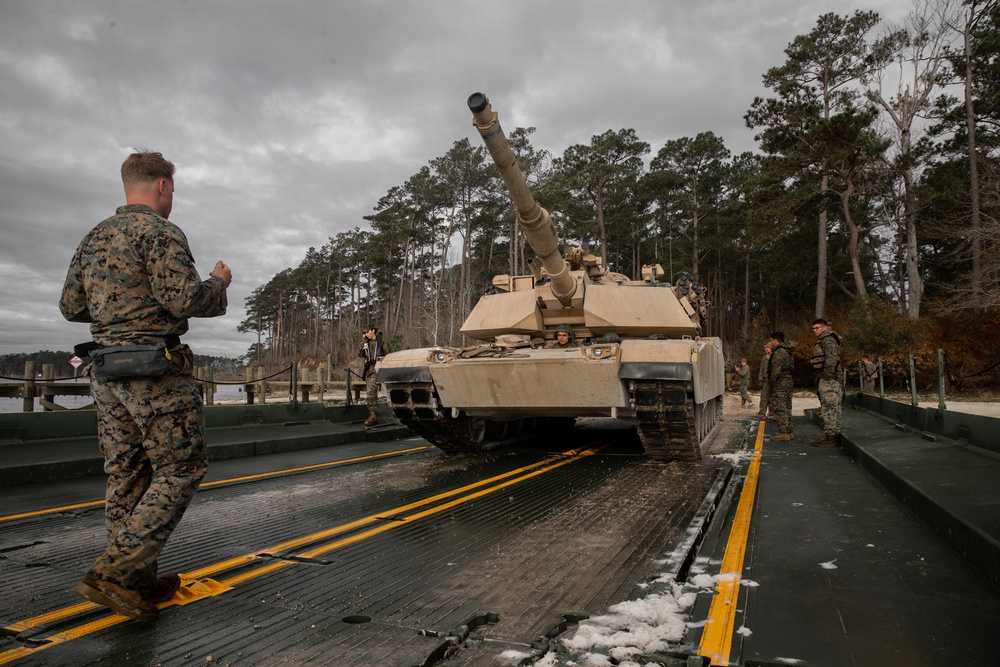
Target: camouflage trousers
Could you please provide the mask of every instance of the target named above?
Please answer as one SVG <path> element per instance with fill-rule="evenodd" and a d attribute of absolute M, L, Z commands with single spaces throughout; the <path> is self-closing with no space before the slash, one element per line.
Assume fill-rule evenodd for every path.
<path fill-rule="evenodd" d="M 141 593 L 150 592 L 157 578 L 157 560 L 170 535 L 182 517 L 207 470 L 207 456 L 202 403 L 194 378 L 189 374 L 115 381 L 92 378 L 92 391 L 97 409 L 99 442 L 105 461 L 104 469 L 108 476 L 105 506 L 107 545 L 104 553 L 90 567 L 88 575 Z"/>
<path fill-rule="evenodd" d="M 741 396 L 741 406 L 752 403 L 748 393 L 748 382 L 742 382 L 739 388 Z"/>
<path fill-rule="evenodd" d="M 770 394 L 770 384 L 766 381 L 762 383 L 761 389 L 758 412 L 759 415 L 766 415 L 769 406 Z"/>
<path fill-rule="evenodd" d="M 843 387 L 837 379 L 824 380 L 820 379 L 818 383 L 817 391 L 820 401 L 823 423 L 824 435 L 838 435 L 841 431 L 841 417 L 843 393 Z"/>
<path fill-rule="evenodd" d="M 793 429 L 791 417 L 793 386 L 782 383 L 771 386 L 769 397 L 769 403 L 771 410 L 771 419 L 776 423 L 779 433 L 791 433 Z"/>
<path fill-rule="evenodd" d="M 375 379 L 376 374 L 374 369 L 372 369 L 367 372 L 366 379 L 367 403 L 368 408 L 377 408 L 378 400 L 378 384 Z"/>

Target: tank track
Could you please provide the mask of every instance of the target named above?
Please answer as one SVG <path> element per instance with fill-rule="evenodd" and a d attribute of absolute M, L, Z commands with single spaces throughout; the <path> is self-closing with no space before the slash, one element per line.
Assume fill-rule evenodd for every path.
<path fill-rule="evenodd" d="M 722 413 L 721 398 L 714 398 L 703 404 L 695 404 L 691 383 L 682 381 L 658 380 L 630 381 L 629 387 L 634 413 L 634 422 L 645 451 L 651 459 L 662 461 L 680 460 L 685 461 L 700 460 L 703 456 L 707 438 L 714 430 Z"/>
<path fill-rule="evenodd" d="M 503 422 L 471 418 L 463 414 L 453 418 L 451 409 L 442 407 L 433 383 L 393 383 L 388 389 L 388 400 L 395 417 L 413 432 L 445 452 L 452 453 L 484 452 L 515 444 L 537 435 L 540 429 L 568 426 L 573 420 L 562 419 L 526 418 L 507 422 Z"/>

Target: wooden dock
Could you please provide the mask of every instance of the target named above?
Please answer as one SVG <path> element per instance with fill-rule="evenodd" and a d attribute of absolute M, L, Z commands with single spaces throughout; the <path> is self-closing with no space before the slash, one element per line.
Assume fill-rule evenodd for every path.
<path fill-rule="evenodd" d="M 245 395 L 247 404 L 266 403 L 268 396 L 292 395 L 294 384 L 295 400 L 308 404 L 311 400 L 325 402 L 329 393 L 331 401 L 341 400 L 347 404 L 360 403 L 365 384 L 353 372 L 345 369 L 345 381 L 322 380 L 320 371 L 315 371 L 315 381 L 304 377 L 298 380 L 298 373 L 292 373 L 295 381 L 267 379 L 264 369 L 247 369 L 247 379 L 243 382 L 215 382 L 211 369 L 195 368 L 195 374 L 207 405 L 214 405 L 214 395 L 219 384 L 240 384 Z M 33 412 L 37 398 L 44 411 L 71 410 L 55 402 L 58 396 L 90 396 L 90 377 L 54 379 L 54 365 L 44 364 L 42 372 L 37 378 L 34 363 L 26 362 L 24 377 L 32 379 L 15 382 L 0 382 L 0 398 L 22 398 L 24 412 Z M 94 408 L 92 404 L 76 409 Z"/>

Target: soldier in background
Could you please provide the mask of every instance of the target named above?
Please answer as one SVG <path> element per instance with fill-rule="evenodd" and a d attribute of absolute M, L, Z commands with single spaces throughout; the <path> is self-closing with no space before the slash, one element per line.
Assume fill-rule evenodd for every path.
<path fill-rule="evenodd" d="M 369 412 L 369 417 L 364 423 L 365 427 L 377 425 L 378 421 L 377 407 L 378 403 L 378 385 L 375 379 L 375 364 L 384 357 L 386 352 L 382 340 L 382 335 L 374 325 L 370 325 L 362 332 L 363 342 L 358 354 L 364 361 L 362 377 L 366 382 L 367 404 Z"/>
<path fill-rule="evenodd" d="M 771 342 L 764 345 L 764 354 L 761 360 L 758 377 L 761 386 L 760 399 L 757 417 L 760 420 L 766 419 L 768 407 L 770 393 L 770 385 L 768 373 L 769 367 L 769 361 L 771 354 Z"/>
<path fill-rule="evenodd" d="M 793 380 L 792 370 L 794 357 L 791 348 L 785 344 L 785 334 L 780 331 L 776 331 L 771 334 L 771 354 L 768 365 L 768 375 L 770 387 L 770 396 L 769 401 L 773 419 L 777 424 L 779 433 L 771 437 L 771 441 L 790 441 L 794 439 L 793 427 L 791 419 Z"/>
<path fill-rule="evenodd" d="M 820 400 L 822 414 L 824 437 L 810 442 L 813 447 L 838 447 L 840 443 L 841 419 L 841 411 L 843 396 L 843 386 L 841 380 L 842 367 L 840 362 L 841 346 L 841 339 L 830 327 L 825 319 L 819 318 L 813 321 L 812 330 L 817 339 L 812 351 L 811 364 L 816 374 L 817 390 Z"/>
<path fill-rule="evenodd" d="M 862 391 L 874 393 L 876 383 L 878 379 L 878 368 L 871 360 L 869 356 L 862 356 L 861 362 L 862 382 Z"/>
<path fill-rule="evenodd" d="M 741 407 L 744 407 L 751 402 L 748 392 L 749 385 L 750 371 L 746 358 L 741 358 L 740 364 L 736 367 L 735 371 L 740 380 L 739 388 L 741 396 Z"/>
<path fill-rule="evenodd" d="M 178 574 L 158 575 L 157 558 L 191 501 L 208 467 L 201 396 L 193 374 L 193 352 L 178 338 L 188 331 L 188 318 L 225 315 L 232 272 L 219 260 L 206 281 L 200 279 L 184 233 L 168 219 L 172 209 L 175 167 L 159 153 L 139 152 L 130 155 L 120 167 L 127 202 L 111 217 L 94 227 L 80 244 L 70 264 L 58 307 L 67 321 L 89 322 L 94 348 L 165 344 L 167 362 L 151 377 L 147 367 L 113 378 L 100 376 L 91 368 L 91 389 L 97 411 L 98 437 L 108 475 L 105 504 L 106 548 L 75 588 L 76 594 L 137 621 L 152 622 L 158 619 L 158 604 L 171 598 L 180 586 Z"/>

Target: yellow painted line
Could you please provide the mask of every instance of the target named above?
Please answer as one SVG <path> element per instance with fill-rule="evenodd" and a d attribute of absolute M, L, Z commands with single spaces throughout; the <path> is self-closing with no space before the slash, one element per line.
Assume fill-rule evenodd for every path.
<path fill-rule="evenodd" d="M 26 630 L 61 620 L 64 618 L 89 611 L 101 606 L 88 601 L 58 610 L 20 621 L 4 626 L 4 630 L 20 633 Z"/>
<path fill-rule="evenodd" d="M 267 478 L 276 476 L 315 470 L 352 463 L 368 461 L 432 449 L 432 446 L 426 445 L 400 450 L 322 463 L 245 476 L 229 478 L 201 484 L 199 488 L 209 488 L 217 486 Z"/>
<path fill-rule="evenodd" d="M 519 474 L 529 470 L 547 465 L 553 461 L 558 461 L 567 456 L 571 457 L 579 455 L 579 450 L 570 450 L 557 457 L 549 458 L 508 472 L 389 510 L 365 517 L 315 533 L 290 540 L 256 552 L 237 557 L 193 571 L 187 575 L 196 578 L 210 576 L 257 559 L 263 555 L 287 551 L 336 535 L 356 529 L 392 516 L 428 505 Z"/>
<path fill-rule="evenodd" d="M 421 446 L 401 450 L 310 465 L 257 474 L 212 481 L 199 485 L 201 489 L 255 480 L 259 480 L 353 463 L 374 460 L 431 449 L 431 446 Z M 23 513 L 0 516 L 0 523 L 20 519 L 66 512 L 73 510 L 100 506 L 104 504 L 105 500 L 98 500 L 75 504 L 42 509 Z"/>
<path fill-rule="evenodd" d="M 425 518 L 471 500 L 490 494 L 596 453 L 605 446 L 599 446 L 589 449 L 574 449 L 561 454 L 505 473 L 384 512 L 366 517 L 326 530 L 282 543 L 273 547 L 215 564 L 202 569 L 180 575 L 190 590 L 189 580 L 201 592 L 186 596 L 183 600 L 171 601 L 160 605 L 160 609 L 220 594 L 236 585 L 295 564 L 293 560 L 272 561 L 262 566 L 219 582 L 209 580 L 201 581 L 203 577 L 254 561 L 271 552 L 281 552 L 351 530 L 391 516 L 396 520 L 352 536 L 297 554 L 298 559 L 314 557 L 363 540 L 419 519 Z M 107 617 L 45 637 L 46 643 L 31 647 L 18 647 L 0 653 L 0 666 L 48 648 L 88 635 L 129 620 L 119 614 L 112 614 Z M 67 618 L 100 606 L 87 602 L 7 625 L 5 629 L 19 632 Z M 453 500 L 399 519 L 399 514 L 448 499 Z M 487 488 L 480 488 L 490 484 L 496 484 Z"/>
<path fill-rule="evenodd" d="M 697 655 L 709 658 L 712 666 L 725 666 L 730 664 L 729 660 L 732 641 L 745 552 L 748 539 L 759 474 L 760 460 L 762 452 L 765 424 L 763 419 L 758 426 L 753 455 L 751 459 L 716 584 L 716 592 L 711 605 Z"/>
<path fill-rule="evenodd" d="M 113 614 L 67 630 L 45 637 L 47 643 L 31 647 L 26 646 L 14 648 L 0 653 L 0 665 L 6 664 L 28 656 L 35 656 L 41 650 L 68 642 L 106 629 L 130 620 L 126 617 L 118 614 Z"/>

